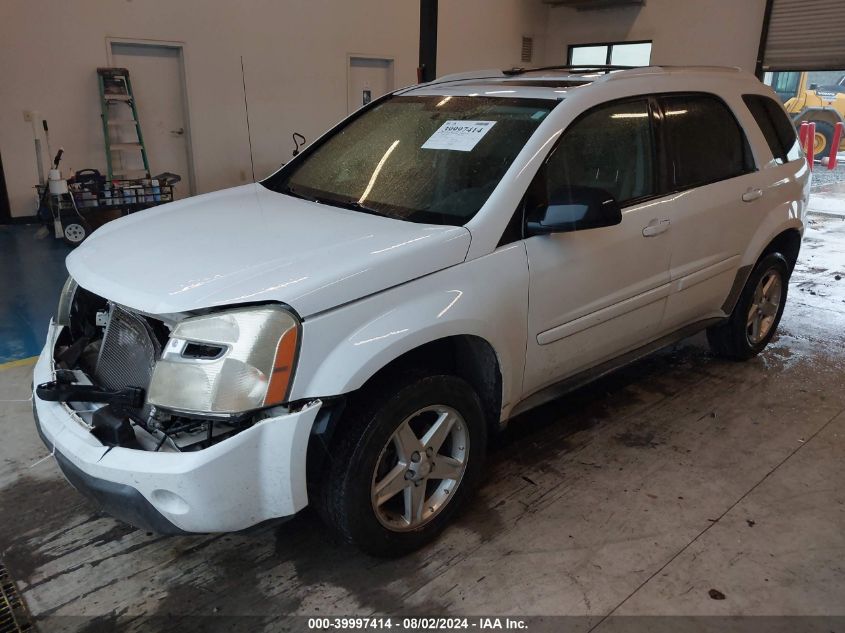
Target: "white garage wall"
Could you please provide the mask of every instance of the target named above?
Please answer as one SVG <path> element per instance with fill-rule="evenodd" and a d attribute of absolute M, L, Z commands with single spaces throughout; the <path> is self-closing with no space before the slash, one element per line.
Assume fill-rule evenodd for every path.
<path fill-rule="evenodd" d="M 348 54 L 393 57 L 396 87 L 415 83 L 418 58 L 419 0 L 245 0 L 238 2 L 199 0 L 4 0 L 0 25 L 0 144 L 13 216 L 28 216 L 34 212 L 35 161 L 30 124 L 23 121 L 23 110 L 38 110 L 50 123 L 52 145 L 66 147 L 64 170 L 93 167 L 106 171 L 94 68 L 107 64 L 107 37 L 184 43 L 191 128 L 197 190 L 202 193 L 250 181 L 251 173 L 242 92 L 240 57 L 244 56 L 256 174 L 260 178 L 290 157 L 292 131 L 301 131 L 310 141 L 346 114 L 346 70 Z M 583 12 L 544 5 L 541 0 L 439 0 L 438 75 L 473 69 L 520 66 L 521 36 L 535 37 L 534 65 L 565 62 L 568 44 L 647 39 L 654 40 L 652 59 L 655 63 L 740 65 L 753 71 L 765 0 L 648 0 L 643 8 Z"/>
<path fill-rule="evenodd" d="M 481 69 L 502 69 L 517 66 L 542 65 L 544 61 L 545 37 L 549 8 L 539 0 L 439 0 L 438 31 L 438 56 L 437 75 Z M 534 37 L 534 56 L 531 64 L 520 62 L 523 35 Z"/>
<path fill-rule="evenodd" d="M 53 146 L 65 146 L 64 168 L 94 167 L 106 171 L 94 68 L 107 64 L 106 37 L 184 42 L 189 107 L 197 188 L 199 193 L 240 184 L 251 179 L 240 62 L 244 56 L 257 176 L 264 175 L 290 156 L 292 131 L 300 131 L 310 139 L 346 113 L 346 66 L 348 53 L 394 55 L 397 83 L 413 82 L 417 63 L 418 9 L 413 4 L 388 0 L 306 0 L 219 2 L 196 0 L 79 0 L 71 3 L 48 0 L 17 0 L 5 3 L 4 18 L 0 23 L 0 44 L 4 61 L 0 68 L 0 145 L 14 217 L 33 213 L 32 186 L 36 179 L 34 152 L 29 123 L 23 122 L 23 109 L 36 109 L 49 121 Z"/>
<path fill-rule="evenodd" d="M 739 66 L 750 72 L 754 72 L 766 0 L 647 0 L 643 7 L 629 7 L 592 11 L 578 11 L 572 8 L 556 7 L 550 10 L 545 55 L 548 64 L 566 64 L 568 45 L 616 41 L 653 40 L 651 63 L 673 65 L 718 65 Z"/>

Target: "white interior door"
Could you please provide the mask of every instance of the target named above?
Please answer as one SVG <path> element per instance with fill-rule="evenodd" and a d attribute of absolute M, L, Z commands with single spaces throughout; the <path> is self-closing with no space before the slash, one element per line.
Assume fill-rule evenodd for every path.
<path fill-rule="evenodd" d="M 113 67 L 128 68 L 136 103 L 142 132 L 148 155 L 151 175 L 169 171 L 182 177 L 182 181 L 174 189 L 175 198 L 181 198 L 191 195 L 190 159 L 181 49 L 177 47 L 113 42 L 111 46 Z M 120 152 L 124 169 L 133 170 L 142 167 L 140 156 L 131 155 L 127 152 Z M 134 129 L 130 126 L 118 126 L 121 133 L 127 135 L 126 141 L 134 141 Z"/>
<path fill-rule="evenodd" d="M 348 112 L 354 112 L 371 101 L 385 94 L 393 89 L 393 59 L 354 57 L 349 57 L 348 82 Z"/>

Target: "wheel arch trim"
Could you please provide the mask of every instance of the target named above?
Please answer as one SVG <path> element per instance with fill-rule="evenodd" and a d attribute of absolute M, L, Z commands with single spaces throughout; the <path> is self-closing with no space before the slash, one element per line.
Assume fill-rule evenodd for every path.
<path fill-rule="evenodd" d="M 790 222 L 780 225 L 778 230 L 765 232 L 766 240 L 758 239 L 762 237 L 759 232 L 752 243 L 757 246 L 749 251 L 749 255 L 744 258 L 743 263 L 738 269 L 730 291 L 722 307 L 722 311 L 728 315 L 732 313 L 750 274 L 757 262 L 769 252 L 771 247 L 781 239 L 792 233 L 798 233 L 798 248 L 803 237 L 804 224 L 797 220 L 794 222 Z M 794 261 L 790 262 L 787 258 L 788 263 L 794 267 Z M 797 249 L 795 254 L 797 259 Z M 753 259 L 749 256 L 753 255 Z"/>

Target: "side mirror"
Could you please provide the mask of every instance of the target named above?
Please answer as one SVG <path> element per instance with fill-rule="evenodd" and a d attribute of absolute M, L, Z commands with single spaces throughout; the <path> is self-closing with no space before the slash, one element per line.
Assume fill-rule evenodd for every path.
<path fill-rule="evenodd" d="M 583 230 L 616 225 L 620 223 L 622 218 L 620 206 L 612 194 L 602 189 L 587 187 L 564 187 L 551 194 L 547 205 L 538 206 L 528 212 L 526 224 L 527 235 L 535 235 Z"/>

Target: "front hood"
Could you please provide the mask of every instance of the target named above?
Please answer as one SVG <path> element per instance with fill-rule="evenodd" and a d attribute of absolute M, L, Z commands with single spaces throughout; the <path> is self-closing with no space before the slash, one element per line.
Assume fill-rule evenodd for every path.
<path fill-rule="evenodd" d="M 248 302 L 275 301 L 286 303 L 305 317 L 462 262 L 466 257 L 471 237 L 464 227 L 436 226 L 406 222 L 310 202 L 273 192 L 258 184 L 251 184 L 171 203 L 110 222 L 95 232 L 67 258 L 67 270 L 83 288 L 128 307 L 151 314 L 166 314 Z"/>

